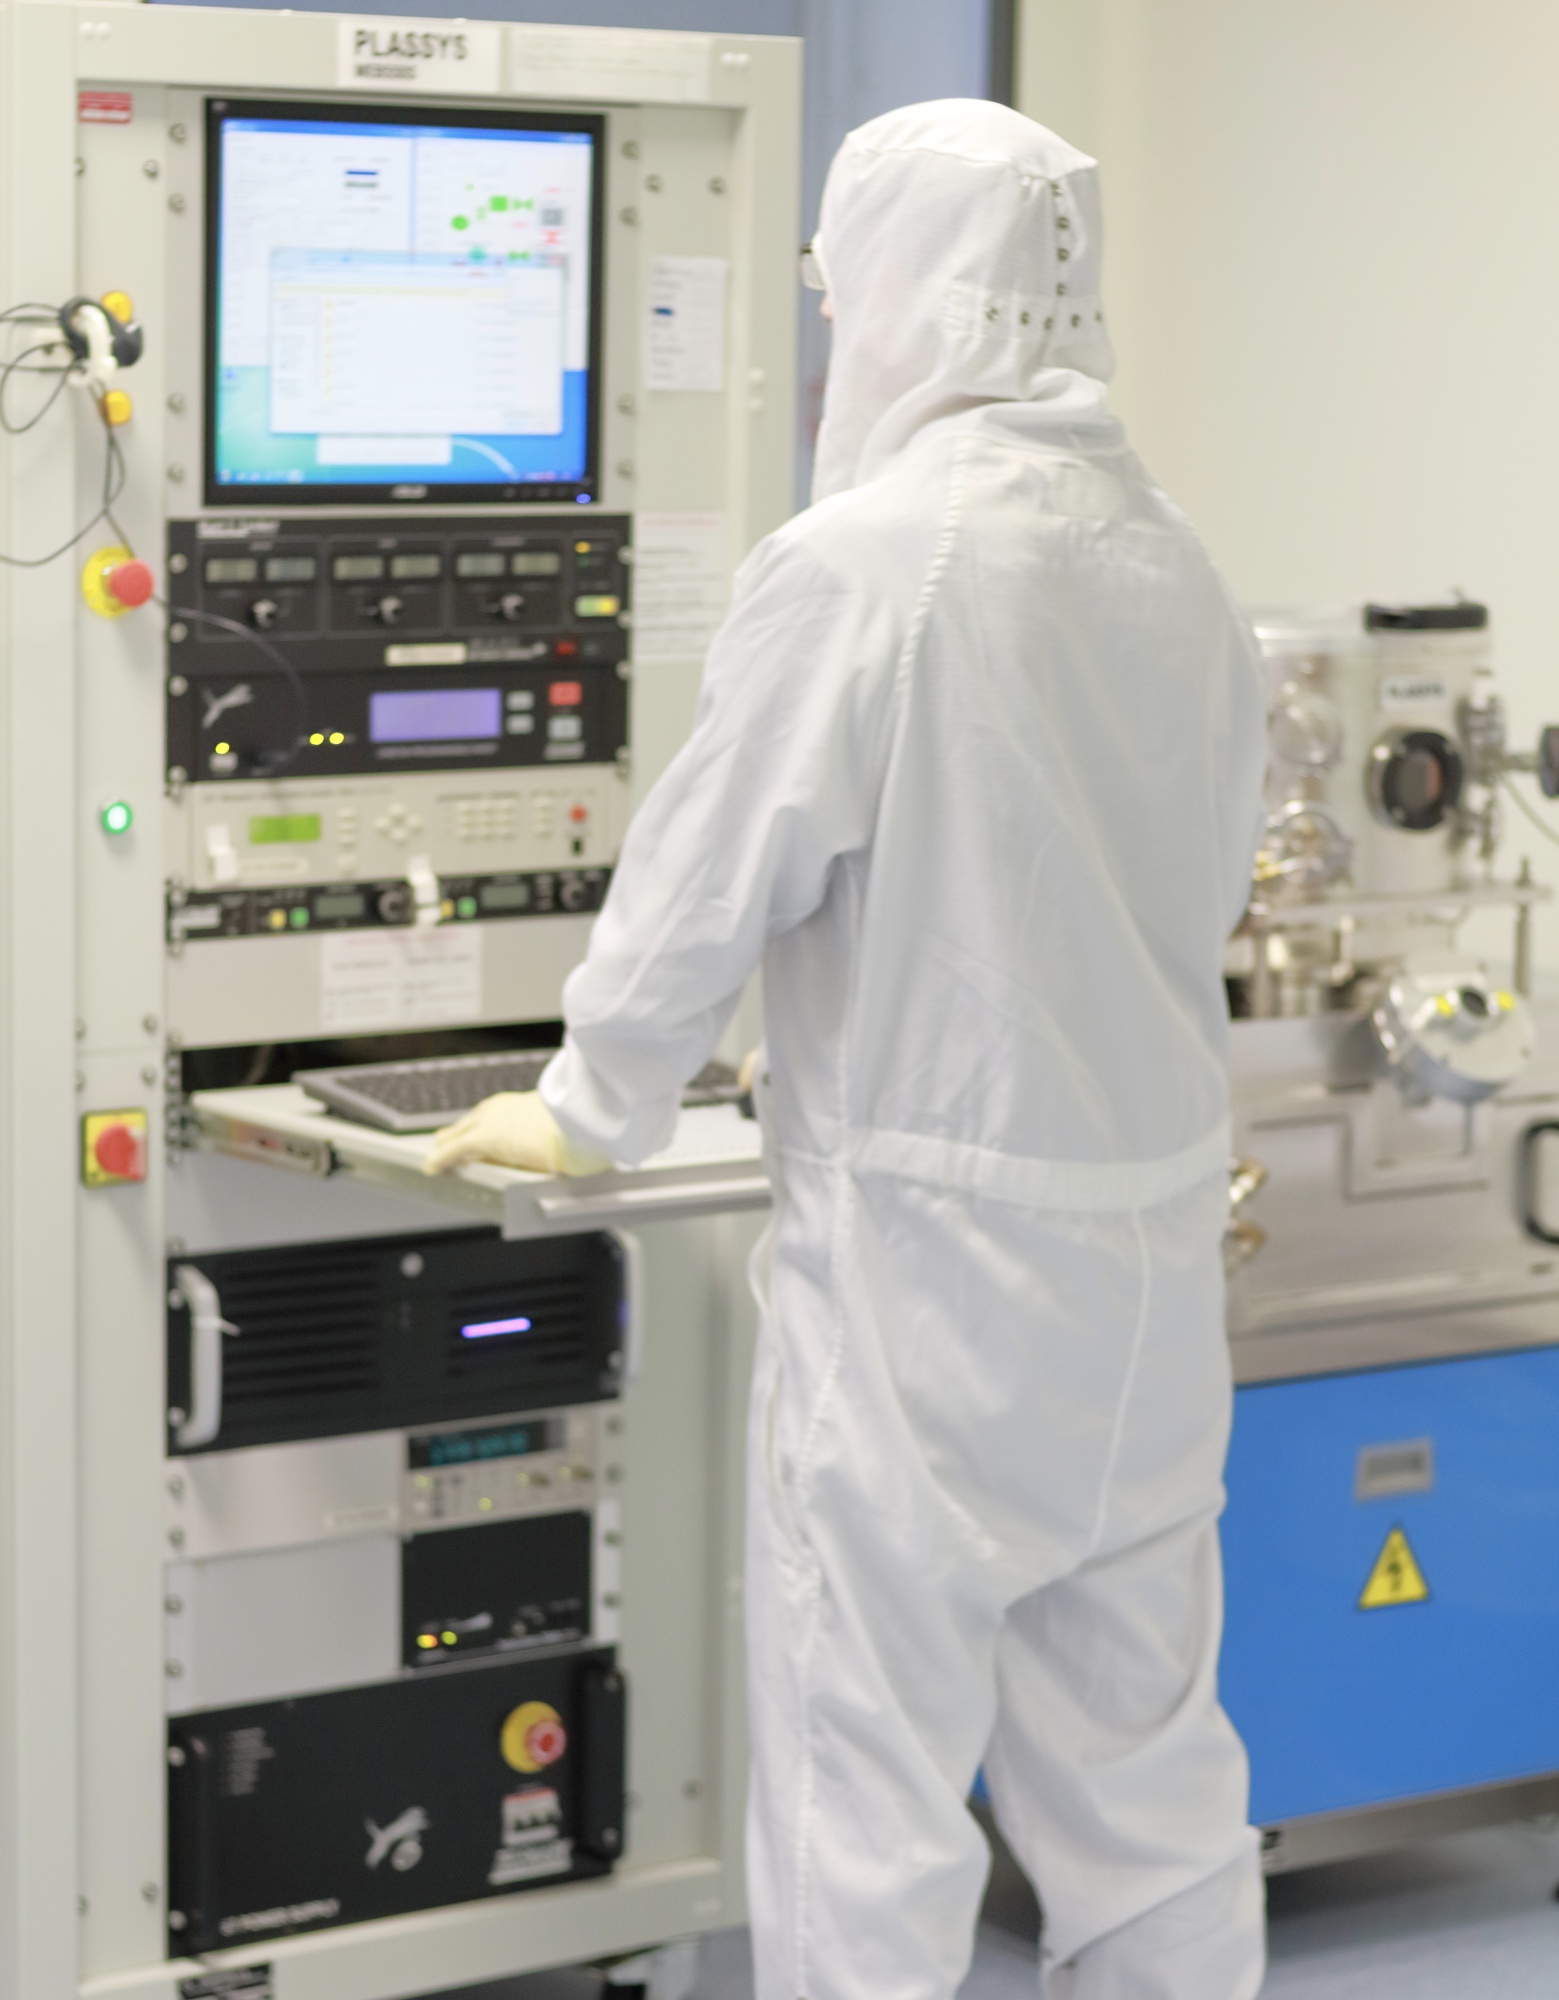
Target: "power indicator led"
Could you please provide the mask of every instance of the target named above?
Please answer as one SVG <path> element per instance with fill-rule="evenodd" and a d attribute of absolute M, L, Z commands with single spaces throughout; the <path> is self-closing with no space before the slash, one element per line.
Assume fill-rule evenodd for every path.
<path fill-rule="evenodd" d="M 115 799 L 105 804 L 100 811 L 100 824 L 107 834 L 118 836 L 127 833 L 133 824 L 133 809 L 127 801 Z"/>

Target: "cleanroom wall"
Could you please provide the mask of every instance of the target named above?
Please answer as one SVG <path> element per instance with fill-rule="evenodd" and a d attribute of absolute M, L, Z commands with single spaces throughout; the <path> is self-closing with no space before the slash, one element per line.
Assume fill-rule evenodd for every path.
<path fill-rule="evenodd" d="M 1547 455 L 1559 428 L 1559 140 L 1551 82 L 1559 67 L 1559 12 L 1541 0 L 1369 0 L 1022 0 L 1018 103 L 1101 158 L 1109 236 L 1105 284 L 1120 361 L 1116 402 L 1148 464 L 1196 522 L 1247 603 L 1434 596 L 1456 587 L 1491 604 L 1497 668 L 1518 744 L 1559 715 L 1551 587 L 1559 498 Z M 1545 841 L 1515 820 L 1507 849 L 1553 880 Z M 1539 955 L 1559 968 L 1559 920 L 1538 918 Z"/>

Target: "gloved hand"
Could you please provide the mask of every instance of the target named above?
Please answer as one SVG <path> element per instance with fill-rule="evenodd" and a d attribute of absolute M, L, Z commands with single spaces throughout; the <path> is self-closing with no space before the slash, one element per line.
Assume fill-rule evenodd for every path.
<path fill-rule="evenodd" d="M 539 1173 L 581 1176 L 602 1172 L 612 1164 L 607 1158 L 577 1149 L 571 1144 L 537 1092 L 501 1092 L 485 1099 L 454 1124 L 439 1131 L 421 1169 L 433 1176 L 465 1163 L 479 1160 Z"/>

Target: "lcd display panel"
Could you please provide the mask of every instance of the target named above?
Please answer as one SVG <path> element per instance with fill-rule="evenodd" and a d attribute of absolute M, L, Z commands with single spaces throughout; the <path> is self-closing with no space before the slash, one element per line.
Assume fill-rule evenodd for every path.
<path fill-rule="evenodd" d="M 375 691 L 369 695 L 369 737 L 372 744 L 461 741 L 497 738 L 501 729 L 501 696 L 496 688 Z"/>
<path fill-rule="evenodd" d="M 583 115 L 210 99 L 207 108 L 206 499 L 273 504 L 450 500 L 581 500 L 595 498 L 599 391 L 603 120 Z"/>

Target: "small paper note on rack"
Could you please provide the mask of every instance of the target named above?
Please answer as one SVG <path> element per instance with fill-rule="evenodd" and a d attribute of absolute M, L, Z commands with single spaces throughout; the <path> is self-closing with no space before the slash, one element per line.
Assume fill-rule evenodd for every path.
<path fill-rule="evenodd" d="M 709 34 L 526 24 L 509 29 L 510 92 L 523 95 L 602 101 L 704 103 L 710 98 L 713 37 Z"/>
<path fill-rule="evenodd" d="M 633 658 L 636 664 L 701 662 L 725 613 L 729 592 L 725 547 L 726 519 L 722 512 L 642 512 L 635 517 L 634 562 Z"/>
<path fill-rule="evenodd" d="M 363 1032 L 467 1021 L 480 1014 L 482 1001 L 482 932 L 476 925 L 462 925 L 427 929 L 394 928 L 328 933 L 321 938 L 321 1027 L 326 1031 Z"/>
<path fill-rule="evenodd" d="M 662 256 L 653 261 L 649 283 L 645 329 L 644 385 L 647 390 L 720 392 L 724 386 L 726 298 L 728 266 L 726 258 L 707 256 Z"/>

